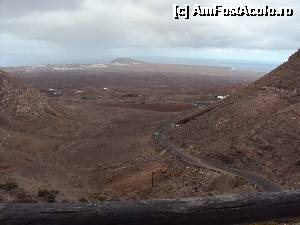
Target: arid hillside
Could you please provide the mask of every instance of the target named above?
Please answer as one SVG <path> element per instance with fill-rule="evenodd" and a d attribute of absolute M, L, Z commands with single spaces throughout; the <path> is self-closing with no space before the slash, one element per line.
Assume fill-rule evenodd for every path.
<path fill-rule="evenodd" d="M 3 118 L 3 116 L 21 116 L 26 117 L 29 119 L 42 116 L 42 115 L 46 109 L 47 105 L 46 99 L 40 95 L 38 91 L 35 90 L 28 87 L 21 82 L 4 72 L 0 71 L 0 114 Z"/>
<path fill-rule="evenodd" d="M 275 87 L 279 89 L 289 90 L 290 91 L 294 91 L 295 95 L 300 92 L 300 59 L 300 51 L 298 51 L 292 55 L 287 62 L 283 64 L 267 75 L 260 79 L 251 86 L 254 86 L 260 88 L 266 86 L 271 87 Z"/>
<path fill-rule="evenodd" d="M 300 50 L 290 57 L 288 61 L 267 75 L 235 94 L 216 104 L 211 111 L 202 115 L 178 128 L 173 132 L 173 136 L 176 142 L 198 157 L 222 163 L 228 166 L 243 169 L 261 174 L 285 189 L 300 188 Z"/>

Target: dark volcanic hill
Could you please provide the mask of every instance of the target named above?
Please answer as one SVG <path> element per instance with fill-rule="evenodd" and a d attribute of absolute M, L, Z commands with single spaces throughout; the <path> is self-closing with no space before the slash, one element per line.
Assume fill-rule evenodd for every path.
<path fill-rule="evenodd" d="M 4 117 L 25 116 L 31 118 L 35 118 L 41 116 L 44 112 L 47 106 L 47 102 L 45 97 L 41 96 L 37 90 L 28 87 L 20 81 L 19 81 L 8 74 L 0 70 L 0 117 Z"/>
<path fill-rule="evenodd" d="M 219 103 L 209 112 L 175 130 L 173 134 L 178 143 L 186 147 L 187 149 L 198 157 L 221 162 L 230 166 L 249 170 L 257 173 L 261 173 L 267 177 L 285 188 L 300 188 L 300 50 L 290 57 L 288 61 L 241 91 L 234 96 L 232 96 Z"/>

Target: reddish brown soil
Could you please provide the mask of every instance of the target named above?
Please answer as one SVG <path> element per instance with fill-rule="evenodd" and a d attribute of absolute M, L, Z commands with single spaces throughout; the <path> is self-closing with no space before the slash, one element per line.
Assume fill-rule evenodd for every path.
<path fill-rule="evenodd" d="M 191 109 L 195 108 L 194 107 L 194 106 L 190 104 L 189 105 L 185 104 L 145 104 L 122 104 L 124 105 L 121 104 L 117 105 L 111 105 L 109 106 L 116 107 L 130 108 L 134 109 L 147 110 L 159 112 L 179 112 Z"/>
<path fill-rule="evenodd" d="M 4 163 L 0 163 L 0 173 L 3 172 L 9 172 L 14 170 L 14 166 L 12 164 Z"/>

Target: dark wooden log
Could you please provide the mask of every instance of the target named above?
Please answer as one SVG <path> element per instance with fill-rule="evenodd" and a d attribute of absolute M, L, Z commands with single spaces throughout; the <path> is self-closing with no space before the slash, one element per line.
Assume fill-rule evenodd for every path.
<path fill-rule="evenodd" d="M 219 196 L 207 198 L 194 198 L 171 200 L 154 200 L 134 202 L 106 202 L 93 205 L 75 204 L 0 204 L 0 224 L 3 225 L 145 225 L 219 225 L 249 223 L 274 219 L 300 217 L 300 190 L 298 191 L 267 193 L 255 193 L 236 195 Z"/>

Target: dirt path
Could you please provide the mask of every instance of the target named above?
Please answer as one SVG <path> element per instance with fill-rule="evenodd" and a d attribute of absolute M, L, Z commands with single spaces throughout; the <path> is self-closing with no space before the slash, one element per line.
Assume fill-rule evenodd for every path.
<path fill-rule="evenodd" d="M 199 109 L 190 110 L 190 111 L 178 114 L 173 118 L 163 123 L 153 134 L 154 138 L 159 144 L 173 153 L 181 160 L 185 162 L 194 166 L 203 167 L 211 170 L 220 172 L 234 176 L 238 176 L 247 180 L 264 191 L 268 191 L 273 192 L 280 191 L 280 188 L 265 178 L 254 173 L 248 171 L 232 168 L 222 164 L 200 159 L 190 154 L 186 151 L 184 149 L 180 148 L 171 142 L 167 134 L 168 130 L 175 129 L 177 124 L 182 124 L 187 122 L 201 115 L 210 111 L 215 107 L 212 106 L 206 106 L 206 107 Z"/>

